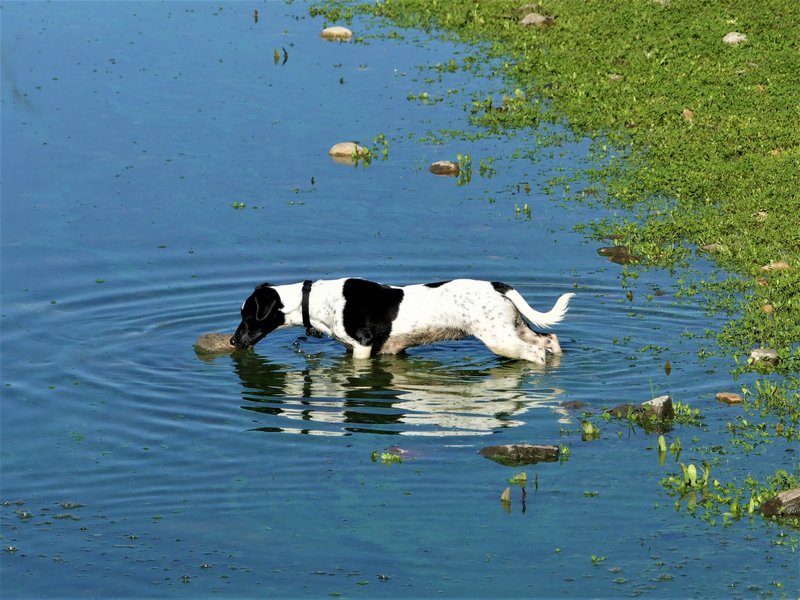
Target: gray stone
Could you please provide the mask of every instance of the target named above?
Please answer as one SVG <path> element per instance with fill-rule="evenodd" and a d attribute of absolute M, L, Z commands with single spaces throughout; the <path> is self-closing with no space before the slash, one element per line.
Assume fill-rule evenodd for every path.
<path fill-rule="evenodd" d="M 663 420 L 673 419 L 675 415 L 672 400 L 669 395 L 664 395 L 642 403 L 642 406 L 652 408 L 656 417 Z"/>

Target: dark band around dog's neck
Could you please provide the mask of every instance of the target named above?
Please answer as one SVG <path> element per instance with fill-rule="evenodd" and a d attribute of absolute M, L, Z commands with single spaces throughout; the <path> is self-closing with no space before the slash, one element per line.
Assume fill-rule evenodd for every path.
<path fill-rule="evenodd" d="M 306 329 L 307 335 L 311 335 L 312 329 L 309 312 L 309 299 L 311 288 L 314 283 L 310 280 L 304 280 L 302 288 L 302 295 L 301 308 L 303 325 Z"/>

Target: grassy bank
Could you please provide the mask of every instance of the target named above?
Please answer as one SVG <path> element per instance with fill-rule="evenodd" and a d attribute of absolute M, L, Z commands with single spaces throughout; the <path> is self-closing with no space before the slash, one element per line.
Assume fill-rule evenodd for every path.
<path fill-rule="evenodd" d="M 636 268 L 679 265 L 692 253 L 707 245 L 709 258 L 732 275 L 719 281 L 693 281 L 687 293 L 704 293 L 712 308 L 729 312 L 731 321 L 719 335 L 722 350 L 731 354 L 731 369 L 736 373 L 748 370 L 747 359 L 752 347 L 771 347 L 779 351 L 780 361 L 771 373 L 779 376 L 768 397 L 758 387 L 751 396 L 759 407 L 767 406 L 797 422 L 800 409 L 800 121 L 800 4 L 794 0 L 724 2 L 718 1 L 646 0 L 599 2 L 551 0 L 521 9 L 524 1 L 387 0 L 369 3 L 327 2 L 324 10 L 329 19 L 346 21 L 353 13 L 367 13 L 392 20 L 397 25 L 440 32 L 471 44 L 480 44 L 500 60 L 499 75 L 538 99 L 539 113 L 507 111 L 503 118 L 504 127 L 526 127 L 540 118 L 567 123 L 573 131 L 601 140 L 597 147 L 625 148 L 623 159 L 588 172 L 604 192 L 601 201 L 611 208 L 626 208 L 633 217 L 593 224 L 596 237 L 610 236 L 645 260 Z M 552 25 L 542 27 L 520 25 L 521 17 L 533 11 L 556 17 Z M 724 43 L 722 37 L 733 30 L 747 35 L 737 46 Z M 771 263 L 784 267 L 766 270 Z"/>

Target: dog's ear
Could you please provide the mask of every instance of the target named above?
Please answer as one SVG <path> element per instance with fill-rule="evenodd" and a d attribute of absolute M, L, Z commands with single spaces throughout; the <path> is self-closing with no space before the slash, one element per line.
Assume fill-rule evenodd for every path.
<path fill-rule="evenodd" d="M 255 315 L 256 321 L 263 321 L 278 308 L 282 308 L 282 304 L 278 292 L 268 285 L 261 285 L 256 288 L 253 295 L 256 307 Z"/>

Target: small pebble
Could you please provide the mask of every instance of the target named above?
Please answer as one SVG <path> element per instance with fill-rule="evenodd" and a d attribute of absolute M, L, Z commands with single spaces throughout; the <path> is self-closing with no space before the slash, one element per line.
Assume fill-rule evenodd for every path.
<path fill-rule="evenodd" d="M 349 39 L 353 37 L 352 31 L 345 27 L 339 26 L 333 26 L 324 29 L 321 34 L 322 38 L 333 40 L 344 40 Z"/>
<path fill-rule="evenodd" d="M 429 170 L 432 173 L 438 175 L 443 175 L 454 176 L 459 174 L 460 169 L 458 164 L 451 161 L 436 161 L 430 165 Z"/>
<path fill-rule="evenodd" d="M 682 112 L 682 117 L 687 121 L 692 122 L 694 118 L 694 113 L 691 109 L 685 108 Z"/>
<path fill-rule="evenodd" d="M 331 147 L 328 154 L 334 157 L 342 157 L 350 159 L 354 156 L 358 156 L 366 153 L 367 149 L 354 142 L 340 142 Z"/>
<path fill-rule="evenodd" d="M 526 15 L 521 19 L 520 24 L 524 26 L 535 26 L 541 28 L 551 25 L 555 22 L 555 18 L 551 16 L 541 14 L 536 12 L 533 12 Z"/>
<path fill-rule="evenodd" d="M 733 404 L 738 404 L 742 403 L 742 396 L 736 393 L 726 392 L 720 392 L 716 394 L 716 399 L 717 401 L 732 405 Z"/>
<path fill-rule="evenodd" d="M 737 45 L 746 40 L 747 36 L 744 34 L 734 31 L 726 34 L 722 39 L 723 42 L 730 45 Z"/>

